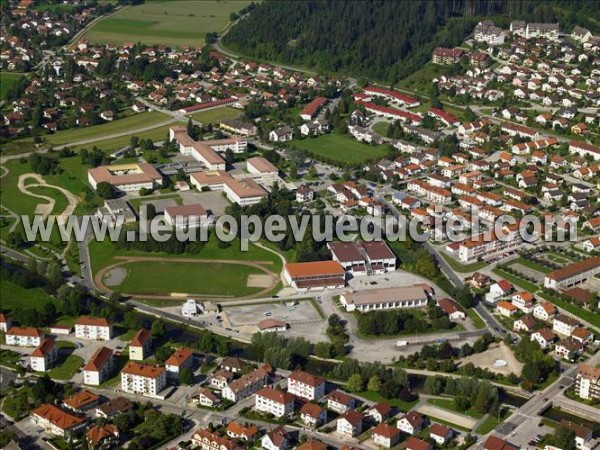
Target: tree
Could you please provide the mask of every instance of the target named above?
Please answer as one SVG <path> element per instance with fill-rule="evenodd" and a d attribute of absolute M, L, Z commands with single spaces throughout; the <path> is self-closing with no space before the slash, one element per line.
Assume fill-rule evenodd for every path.
<path fill-rule="evenodd" d="M 374 392 L 378 392 L 381 390 L 381 386 L 382 384 L 380 379 L 377 375 L 373 375 L 369 380 L 368 382 L 367 389 L 370 391 Z"/>
<path fill-rule="evenodd" d="M 179 380 L 180 384 L 184 384 L 189 386 L 193 385 L 194 381 L 194 376 L 193 372 L 190 368 L 186 367 L 185 367 L 183 368 L 182 368 L 179 374 Z"/>
<path fill-rule="evenodd" d="M 289 176 L 294 179 L 298 178 L 298 169 L 296 164 L 295 163 L 291 163 L 289 167 Z"/>
<path fill-rule="evenodd" d="M 563 450 L 574 450 L 577 448 L 575 439 L 576 435 L 574 431 L 563 427 L 558 427 L 550 439 L 553 445 Z"/>
<path fill-rule="evenodd" d="M 163 363 L 173 354 L 173 350 L 171 347 L 165 346 L 159 346 L 154 352 L 154 356 L 157 361 Z"/>
<path fill-rule="evenodd" d="M 107 182 L 101 182 L 97 184 L 96 189 L 97 194 L 102 198 L 106 200 L 107 199 L 112 199 L 116 198 L 117 194 L 117 192 L 114 186 Z"/>
<path fill-rule="evenodd" d="M 152 323 L 151 330 L 152 337 L 158 340 L 159 340 L 165 337 L 167 333 L 167 330 L 166 325 L 163 319 L 158 319 Z"/>
<path fill-rule="evenodd" d="M 353 392 L 357 393 L 362 391 L 363 389 L 363 382 L 362 378 L 360 374 L 354 374 L 348 379 L 347 384 L 347 386 L 350 391 Z"/>

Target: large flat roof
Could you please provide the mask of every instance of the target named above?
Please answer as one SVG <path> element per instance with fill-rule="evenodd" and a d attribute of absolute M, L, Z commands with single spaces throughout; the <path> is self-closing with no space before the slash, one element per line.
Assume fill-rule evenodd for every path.
<path fill-rule="evenodd" d="M 428 300 L 426 290 L 431 289 L 425 284 L 420 284 L 411 286 L 401 287 L 379 288 L 353 292 L 346 292 L 342 294 L 348 304 L 361 305 L 404 301 L 417 300 Z"/>
<path fill-rule="evenodd" d="M 136 163 L 132 164 L 107 166 L 101 166 L 94 168 L 88 170 L 88 174 L 92 176 L 96 183 L 107 182 L 112 185 L 133 184 L 151 182 L 163 179 L 162 177 L 152 164 L 144 163 Z M 123 172 L 116 175 L 115 172 Z M 133 173 L 128 173 L 130 171 Z"/>

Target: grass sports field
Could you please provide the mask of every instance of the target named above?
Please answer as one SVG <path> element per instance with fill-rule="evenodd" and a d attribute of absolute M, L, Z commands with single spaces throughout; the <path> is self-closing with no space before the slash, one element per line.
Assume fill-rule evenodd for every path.
<path fill-rule="evenodd" d="M 240 111 L 232 108 L 226 107 L 222 107 L 220 108 L 216 108 L 206 111 L 198 112 L 191 115 L 193 119 L 201 122 L 207 124 L 217 124 L 226 119 L 236 118 L 240 115 Z"/>
<path fill-rule="evenodd" d="M 366 161 L 379 159 L 385 156 L 388 148 L 384 145 L 372 146 L 358 141 L 348 135 L 342 135 L 333 133 L 322 135 L 316 138 L 309 138 L 295 142 L 297 146 L 306 150 L 318 159 L 319 156 L 329 158 L 342 163 L 353 164 L 358 164 Z"/>
<path fill-rule="evenodd" d="M 215 235 L 211 234 L 201 251 L 197 254 L 183 254 L 179 255 L 162 253 L 117 250 L 112 243 L 94 241 L 90 243 L 89 247 L 93 273 L 96 281 L 106 282 L 113 272 L 109 267 L 117 267 L 117 272 L 125 270 L 127 274 L 118 286 L 107 286 L 108 289 L 116 289 L 121 292 L 168 296 L 172 293 L 185 293 L 201 295 L 243 296 L 252 295 L 269 288 L 263 284 L 248 283 L 248 275 L 259 276 L 273 274 L 273 283 L 282 269 L 282 263 L 278 256 L 253 244 L 249 245 L 249 251 L 245 252 L 241 251 L 237 240 L 232 241 L 229 247 L 221 249 Z M 232 264 L 213 262 L 214 260 L 225 261 L 232 261 Z M 153 258 L 157 261 L 147 261 Z"/>
<path fill-rule="evenodd" d="M 18 73 L 6 72 L 2 71 L 0 74 L 0 99 L 4 98 L 6 94 L 12 86 L 14 84 L 21 78 L 23 77 L 23 73 Z"/>
<path fill-rule="evenodd" d="M 93 43 L 104 43 L 121 44 L 129 42 L 142 42 L 146 44 L 160 44 L 174 46 L 203 46 L 205 35 L 211 32 L 219 32 L 225 29 L 229 23 L 230 13 L 239 11 L 251 2 L 242 0 L 197 1 L 153 1 L 134 6 L 126 7 L 96 24 L 83 37 Z"/>
<path fill-rule="evenodd" d="M 250 295 L 259 292 L 262 288 L 247 287 L 248 275 L 259 275 L 265 273 L 259 269 L 240 264 L 199 263 L 142 261 L 120 266 L 127 271 L 126 279 L 118 287 L 119 291 L 128 293 L 159 294 L 174 292 L 204 295 L 232 296 L 236 297 Z"/>

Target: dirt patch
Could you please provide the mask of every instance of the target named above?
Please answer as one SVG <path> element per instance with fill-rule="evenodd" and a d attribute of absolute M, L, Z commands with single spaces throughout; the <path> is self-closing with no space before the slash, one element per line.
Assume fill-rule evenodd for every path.
<path fill-rule="evenodd" d="M 425 404 L 416 408 L 416 410 L 426 415 L 431 417 L 434 422 L 436 418 L 468 429 L 473 429 L 477 422 L 477 420 L 436 406 L 429 404 Z"/>
<path fill-rule="evenodd" d="M 115 287 L 121 285 L 125 279 L 127 275 L 127 270 L 121 267 L 115 267 L 106 273 L 105 277 L 104 277 L 103 281 L 105 285 L 111 287 Z"/>
<path fill-rule="evenodd" d="M 480 367 L 500 374 L 507 375 L 511 373 L 520 374 L 523 366 L 514 356 L 511 350 L 502 342 L 499 344 L 493 344 L 487 351 L 477 354 L 471 355 L 458 361 L 462 364 L 465 364 L 469 362 L 473 363 L 476 367 Z M 506 365 L 502 367 L 494 364 L 497 360 L 502 360 L 506 362 Z"/>
<path fill-rule="evenodd" d="M 42 199 L 46 201 L 46 204 L 41 204 L 37 205 L 35 213 L 40 215 L 44 218 L 46 218 L 50 215 L 54 208 L 55 200 L 51 197 L 39 194 L 29 191 L 29 188 L 34 187 L 45 187 L 55 189 L 65 196 L 68 202 L 68 204 L 64 211 L 57 215 L 57 219 L 65 220 L 72 215 L 78 203 L 78 198 L 69 191 L 59 186 L 48 184 L 45 179 L 38 174 L 32 173 L 28 173 L 19 176 L 18 181 L 18 188 L 23 194 Z M 29 180 L 34 180 L 34 183 L 30 183 Z"/>
<path fill-rule="evenodd" d="M 265 288 L 273 285 L 273 277 L 270 275 L 265 275 L 249 274 L 247 281 L 247 287 L 261 288 Z"/>

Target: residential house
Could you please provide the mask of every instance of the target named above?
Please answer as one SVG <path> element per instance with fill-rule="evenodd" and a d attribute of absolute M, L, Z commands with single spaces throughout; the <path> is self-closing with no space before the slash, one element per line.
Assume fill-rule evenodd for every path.
<path fill-rule="evenodd" d="M 391 448 L 396 445 L 399 441 L 401 436 L 401 431 L 397 428 L 391 425 L 384 423 L 380 423 L 371 430 L 373 442 L 376 446 L 386 448 Z"/>
<path fill-rule="evenodd" d="M 307 402 L 301 407 L 299 411 L 302 422 L 307 425 L 313 427 L 317 427 L 326 421 L 327 417 L 327 411 L 323 408 L 315 403 Z"/>
<path fill-rule="evenodd" d="M 496 304 L 496 312 L 501 315 L 509 318 L 516 314 L 518 310 L 519 309 L 510 302 L 506 301 L 501 301 Z"/>
<path fill-rule="evenodd" d="M 54 338 L 45 338 L 41 343 L 32 353 L 29 360 L 29 364 L 32 370 L 38 372 L 45 372 L 54 366 L 58 357 L 58 350 Z"/>
<path fill-rule="evenodd" d="M 111 340 L 113 333 L 112 324 L 107 319 L 85 316 L 80 316 L 75 323 L 75 337 L 79 339 L 94 340 Z"/>
<path fill-rule="evenodd" d="M 571 336 L 574 330 L 580 326 L 579 322 L 571 317 L 564 314 L 560 314 L 555 316 L 553 320 L 553 331 L 562 335 Z"/>
<path fill-rule="evenodd" d="M 130 362 L 121 370 L 121 388 L 124 392 L 132 394 L 138 394 L 155 398 L 161 398 L 160 392 L 165 388 L 167 381 L 167 376 L 165 368 L 154 365 Z"/>
<path fill-rule="evenodd" d="M 551 303 L 547 301 L 542 301 L 536 305 L 533 310 L 533 315 L 536 319 L 541 320 L 547 322 L 551 320 L 557 313 L 556 307 Z"/>
<path fill-rule="evenodd" d="M 287 389 L 289 393 L 308 400 L 319 400 L 325 393 L 326 380 L 321 377 L 313 375 L 303 371 L 294 371 L 289 376 L 287 381 L 288 385 Z"/>
<path fill-rule="evenodd" d="M 337 421 L 336 430 L 339 434 L 349 437 L 355 437 L 359 435 L 362 431 L 363 419 L 363 415 L 359 412 L 353 409 L 346 412 L 338 417 Z"/>
<path fill-rule="evenodd" d="M 13 326 L 5 333 L 5 339 L 6 345 L 19 346 L 32 346 L 36 347 L 40 345 L 43 337 L 44 337 L 43 333 L 36 328 L 30 327 L 21 327 Z"/>
<path fill-rule="evenodd" d="M 348 394 L 339 390 L 335 390 L 329 394 L 325 397 L 327 401 L 327 408 L 341 414 L 355 408 L 357 403 L 355 398 Z"/>
<path fill-rule="evenodd" d="M 419 413 L 415 411 L 410 411 L 399 418 L 397 422 L 397 427 L 404 432 L 412 435 L 417 433 L 421 431 L 425 424 L 425 418 Z"/>
<path fill-rule="evenodd" d="M 67 437 L 76 432 L 85 428 L 86 424 L 86 420 L 78 416 L 71 414 L 52 404 L 45 404 L 41 405 L 30 412 L 31 422 L 41 427 L 48 433 L 63 437 Z"/>
<path fill-rule="evenodd" d="M 214 392 L 207 388 L 201 388 L 195 393 L 190 396 L 192 403 L 198 404 L 205 407 L 217 407 L 221 404 L 221 400 Z"/>
<path fill-rule="evenodd" d="M 556 342 L 558 338 L 549 328 L 543 328 L 532 333 L 529 340 L 538 342 L 538 343 L 542 349 L 548 348 Z"/>
<path fill-rule="evenodd" d="M 291 448 L 292 439 L 283 426 L 279 426 L 268 432 L 264 435 L 261 441 L 261 447 L 267 450 L 286 450 Z"/>
<path fill-rule="evenodd" d="M 113 356 L 113 350 L 106 347 L 99 347 L 84 367 L 83 369 L 84 383 L 90 385 L 100 385 L 104 380 L 108 378 L 114 367 Z"/>
<path fill-rule="evenodd" d="M 193 366 L 194 361 L 193 352 L 190 348 L 183 347 L 175 350 L 175 351 L 165 362 L 165 368 L 167 372 L 167 376 L 172 377 L 178 378 L 180 373 L 182 369 L 186 368 L 191 369 Z"/>
<path fill-rule="evenodd" d="M 141 329 L 137 331 L 130 342 L 129 347 L 129 360 L 144 360 L 148 355 L 150 351 L 151 345 L 151 334 L 149 330 L 145 328 L 141 328 Z"/>
<path fill-rule="evenodd" d="M 294 396 L 286 392 L 276 389 L 265 387 L 255 393 L 255 402 L 254 409 L 257 411 L 269 414 L 277 418 L 291 415 L 294 410 Z"/>
<path fill-rule="evenodd" d="M 90 449 L 108 449 L 117 446 L 119 443 L 119 430 L 117 426 L 110 424 L 105 424 L 101 425 L 94 425 L 88 429 L 85 435 L 85 439 Z"/>
<path fill-rule="evenodd" d="M 433 445 L 427 441 L 417 438 L 414 436 L 410 436 L 406 442 L 405 449 L 408 450 L 433 450 Z"/>
<path fill-rule="evenodd" d="M 453 429 L 448 427 L 435 423 L 431 425 L 429 435 L 437 444 L 442 446 L 449 442 L 453 435 Z"/>
<path fill-rule="evenodd" d="M 567 337 L 555 345 L 554 351 L 555 355 L 561 358 L 571 361 L 575 361 L 578 356 L 580 355 L 584 348 L 584 345 L 580 341 L 576 340 L 572 337 Z"/>

